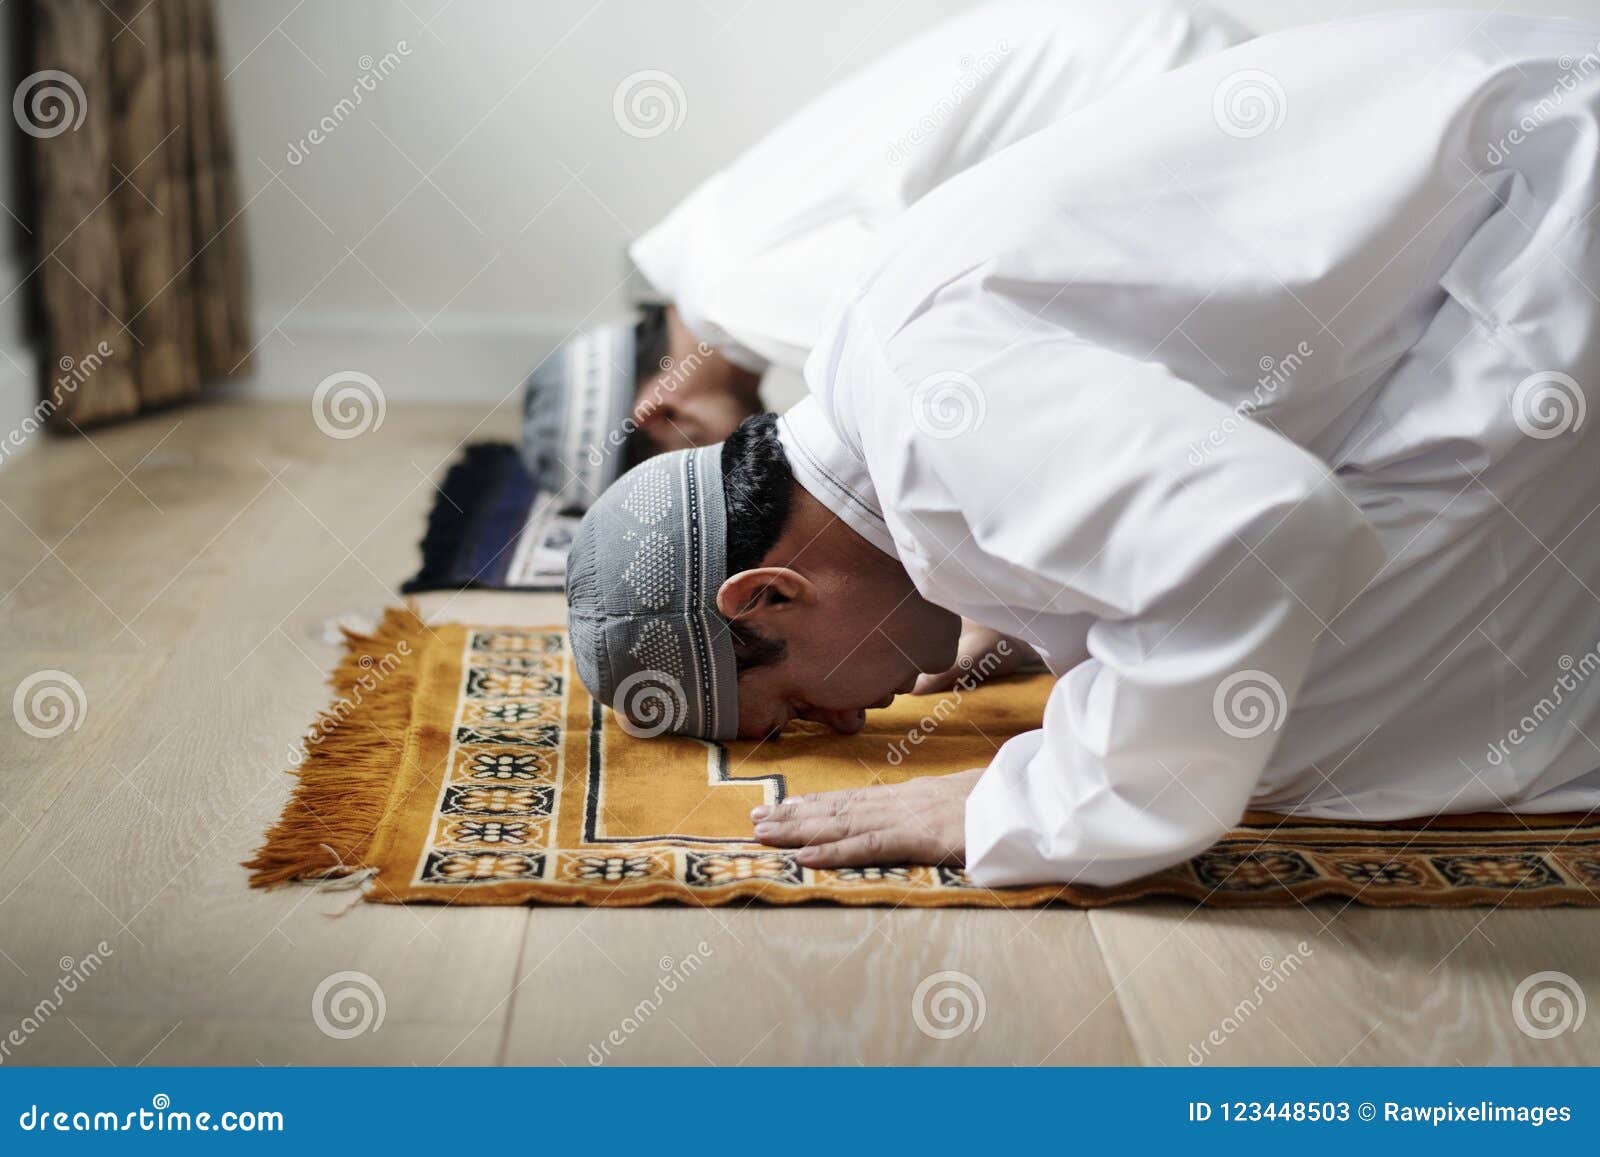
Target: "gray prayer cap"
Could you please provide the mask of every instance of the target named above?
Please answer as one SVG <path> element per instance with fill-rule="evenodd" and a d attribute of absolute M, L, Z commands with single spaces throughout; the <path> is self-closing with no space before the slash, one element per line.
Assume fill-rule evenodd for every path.
<path fill-rule="evenodd" d="M 625 731 L 644 738 L 667 733 L 712 740 L 729 740 L 737 735 L 736 663 L 729 628 L 716 609 L 716 594 L 727 576 L 725 508 L 719 445 L 658 455 L 629 471 L 596 500 L 579 527 L 569 553 L 566 585 L 570 642 L 578 674 L 594 698 L 614 708 Z"/>
<path fill-rule="evenodd" d="M 615 480 L 624 457 L 620 439 L 634 402 L 639 344 L 634 322 L 601 325 L 573 337 L 537 366 L 524 383 L 522 461 L 539 489 L 558 495 L 563 507 L 585 508 Z"/>

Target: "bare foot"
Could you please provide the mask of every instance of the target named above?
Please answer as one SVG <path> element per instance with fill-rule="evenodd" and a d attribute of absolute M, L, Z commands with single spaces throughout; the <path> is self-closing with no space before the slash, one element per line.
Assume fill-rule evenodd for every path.
<path fill-rule="evenodd" d="M 944 672 L 935 674 L 925 673 L 919 676 L 914 689 L 915 694 L 923 695 L 946 692 L 960 684 L 965 691 L 987 680 L 1017 674 L 1040 665 L 1041 661 L 1036 651 L 1026 643 L 971 621 L 963 621 L 956 664 Z"/>

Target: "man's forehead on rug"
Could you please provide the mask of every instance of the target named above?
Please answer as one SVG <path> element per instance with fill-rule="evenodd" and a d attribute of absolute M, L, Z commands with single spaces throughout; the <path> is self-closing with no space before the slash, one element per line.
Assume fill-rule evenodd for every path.
<path fill-rule="evenodd" d="M 728 627 L 716 610 L 716 595 L 726 577 L 726 521 L 719 446 L 663 454 L 633 469 L 597 499 L 577 531 L 568 560 L 567 593 L 570 638 L 576 670 L 593 697 L 616 710 L 632 733 L 649 736 L 671 733 L 718 740 L 732 739 L 737 732 L 736 661 Z"/>

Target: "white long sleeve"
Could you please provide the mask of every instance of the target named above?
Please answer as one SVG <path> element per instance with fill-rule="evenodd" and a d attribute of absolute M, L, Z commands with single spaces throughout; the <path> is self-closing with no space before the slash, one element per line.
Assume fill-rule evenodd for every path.
<path fill-rule="evenodd" d="M 1001 748 L 969 801 L 966 824 L 969 875 L 983 887 L 1057 880 L 1106 886 L 1144 875 L 1201 852 L 1235 824 L 1255 793 L 1324 626 L 1377 567 L 1371 532 L 1335 483 L 1285 445 L 1271 448 L 1225 486 L 1221 475 L 1172 500 L 1160 521 L 1163 532 L 1115 561 L 1130 587 L 1142 572 L 1153 578 L 1129 618 L 1103 619 L 1089 633 L 1090 658 L 1063 674 L 1050 695 L 1041 729 L 1014 738 Z M 1121 523 L 1135 517 L 1159 478 L 1132 476 L 1116 487 L 1121 507 L 1090 512 L 1096 521 Z M 1187 565 L 1174 569 L 1158 556 L 1181 539 Z M 1055 521 L 1049 509 L 1030 511 L 1041 530 Z M 982 562 L 964 558 L 966 569 L 978 578 Z"/>
<path fill-rule="evenodd" d="M 927 423 L 893 423 L 885 411 L 863 416 L 867 455 L 895 542 L 915 545 L 907 567 L 925 596 L 998 629 L 1028 636 L 1055 659 L 1070 641 L 1069 624 L 1094 615 L 1087 641 L 1090 658 L 1063 673 L 1049 701 L 1042 729 L 1011 740 L 999 753 L 968 804 L 968 869 L 976 883 L 992 885 L 1058 880 L 1107 885 L 1142 875 L 1201 851 L 1237 821 L 1256 789 L 1321 636 L 1337 646 L 1334 618 L 1381 565 L 1381 552 L 1365 520 L 1318 460 L 1157 367 L 1061 337 L 1023 343 L 971 368 L 970 381 L 1016 404 L 989 408 L 980 425 L 951 438 L 928 432 Z M 1201 457 L 1191 447 L 1223 427 L 1230 433 Z M 896 404 L 892 392 L 862 394 L 875 409 Z"/>

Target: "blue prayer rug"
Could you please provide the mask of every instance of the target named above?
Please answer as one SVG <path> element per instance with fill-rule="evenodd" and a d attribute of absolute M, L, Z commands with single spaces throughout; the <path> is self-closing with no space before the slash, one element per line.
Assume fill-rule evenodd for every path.
<path fill-rule="evenodd" d="M 538 491 L 515 446 L 508 443 L 485 442 L 469 445 L 438 488 L 421 547 L 422 567 L 401 588 L 404 593 L 457 589 L 560 590 L 564 584 L 566 555 L 582 514 L 559 507 L 553 496 Z"/>

